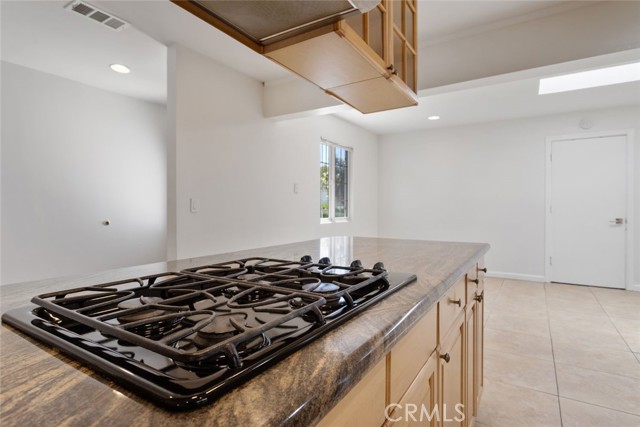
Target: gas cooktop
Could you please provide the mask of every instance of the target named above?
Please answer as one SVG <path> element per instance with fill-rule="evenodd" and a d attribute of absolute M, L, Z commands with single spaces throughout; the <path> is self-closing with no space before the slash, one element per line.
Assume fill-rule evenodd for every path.
<path fill-rule="evenodd" d="M 33 306 L 12 310 L 2 315 L 2 321 L 90 365 L 117 382 L 160 405 L 175 409 L 189 409 L 215 401 L 220 396 L 402 286 L 416 279 L 412 274 L 387 272 L 381 262 L 367 269 L 357 260 L 349 266 L 335 266 L 327 257 L 314 262 L 308 255 L 297 261 L 292 261 L 255 257 L 148 276 L 43 294 L 32 298 Z"/>

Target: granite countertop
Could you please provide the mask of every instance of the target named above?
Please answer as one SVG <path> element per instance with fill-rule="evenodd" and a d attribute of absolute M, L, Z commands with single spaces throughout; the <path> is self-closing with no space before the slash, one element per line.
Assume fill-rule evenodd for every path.
<path fill-rule="evenodd" d="M 366 267 L 382 260 L 389 271 L 409 272 L 417 275 L 418 279 L 306 346 L 221 398 L 213 404 L 188 412 L 171 412 L 156 406 L 54 349 L 41 344 L 5 324 L 0 327 L 0 423 L 4 426 L 54 425 L 167 426 L 309 426 L 320 420 L 394 344 L 489 248 L 488 244 L 441 242 L 351 237 L 333 237 L 297 243 L 178 261 L 164 262 L 87 275 L 2 286 L 0 290 L 2 312 L 28 304 L 32 296 L 49 291 L 106 282 L 167 271 L 178 271 L 189 267 L 252 256 L 264 256 L 285 259 L 298 259 L 303 255 L 311 255 L 315 260 L 328 255 L 335 264 L 348 265 L 353 259 L 360 259 Z"/>

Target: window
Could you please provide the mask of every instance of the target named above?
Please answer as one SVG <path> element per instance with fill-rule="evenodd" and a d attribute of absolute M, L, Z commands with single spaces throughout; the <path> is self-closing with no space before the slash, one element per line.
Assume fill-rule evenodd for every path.
<path fill-rule="evenodd" d="M 320 146 L 320 217 L 322 222 L 329 222 L 337 220 L 348 220 L 350 215 L 350 171 L 351 165 L 352 149 L 338 145 L 322 138 Z"/>

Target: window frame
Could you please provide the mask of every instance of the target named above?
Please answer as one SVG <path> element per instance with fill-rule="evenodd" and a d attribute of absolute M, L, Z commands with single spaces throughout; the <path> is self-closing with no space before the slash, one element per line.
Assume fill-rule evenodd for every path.
<path fill-rule="evenodd" d="M 345 222 L 351 221 L 353 215 L 352 210 L 353 201 L 352 196 L 353 156 L 354 148 L 338 144 L 321 136 L 321 146 L 325 145 L 329 147 L 329 214 L 328 218 L 320 218 L 320 224 L 327 224 Z M 347 159 L 347 216 L 339 217 L 335 217 L 335 161 L 337 148 L 342 149 L 348 152 Z M 323 160 L 320 157 L 318 164 Z"/>

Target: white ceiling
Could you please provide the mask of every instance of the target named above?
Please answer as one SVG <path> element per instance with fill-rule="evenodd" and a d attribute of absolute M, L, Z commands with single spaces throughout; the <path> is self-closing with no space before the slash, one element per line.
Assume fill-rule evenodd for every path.
<path fill-rule="evenodd" d="M 3 60 L 84 83 L 93 86 L 149 101 L 162 103 L 166 101 L 166 47 L 142 32 L 131 26 L 120 31 L 115 31 L 88 18 L 64 8 L 70 1 L 10 1 L 2 0 L 0 4 L 1 10 L 1 56 Z M 115 63 L 125 64 L 133 70 L 129 75 L 118 74 L 110 70 L 109 65 Z"/>
<path fill-rule="evenodd" d="M 166 0 L 108 0 L 88 2 L 133 24 L 118 33 L 63 8 L 69 1 L 13 1 L 1 0 L 1 55 L 4 60 L 138 98 L 161 103 L 166 101 L 166 46 L 177 43 L 198 51 L 236 70 L 261 81 L 271 81 L 289 77 L 289 72 Z M 493 83 L 488 86 L 464 89 L 454 88 L 446 93 L 422 93 L 421 106 L 365 116 L 355 111 L 339 112 L 338 116 L 380 134 L 482 121 L 555 113 L 578 108 L 598 108 L 639 102 L 635 84 L 553 98 L 532 96 L 535 78 L 530 76 L 520 81 Z M 447 1 L 419 0 L 419 19 L 421 43 L 431 43 L 480 32 L 581 6 L 589 2 L 573 1 Z M 125 64 L 133 70 L 129 75 L 118 75 L 107 67 L 114 62 Z M 426 122 L 425 117 L 432 114 L 442 115 L 442 121 Z"/>
<path fill-rule="evenodd" d="M 495 1 L 473 0 L 464 1 L 450 0 L 418 0 L 418 18 L 419 22 L 418 35 L 420 42 L 430 44 L 448 39 L 467 35 L 530 20 L 536 18 L 587 5 L 594 1 L 567 1 L 555 0 L 551 1 L 535 0 L 501 0 Z"/>
<path fill-rule="evenodd" d="M 453 126 L 579 111 L 585 111 L 627 105 L 640 105 L 640 82 L 629 83 L 612 86 L 539 96 L 537 93 L 539 78 L 503 83 L 421 97 L 419 106 L 384 112 L 365 115 L 354 110 L 336 113 L 337 116 L 377 134 L 390 134 Z M 440 120 L 431 121 L 426 118 L 433 115 L 441 116 Z"/>

